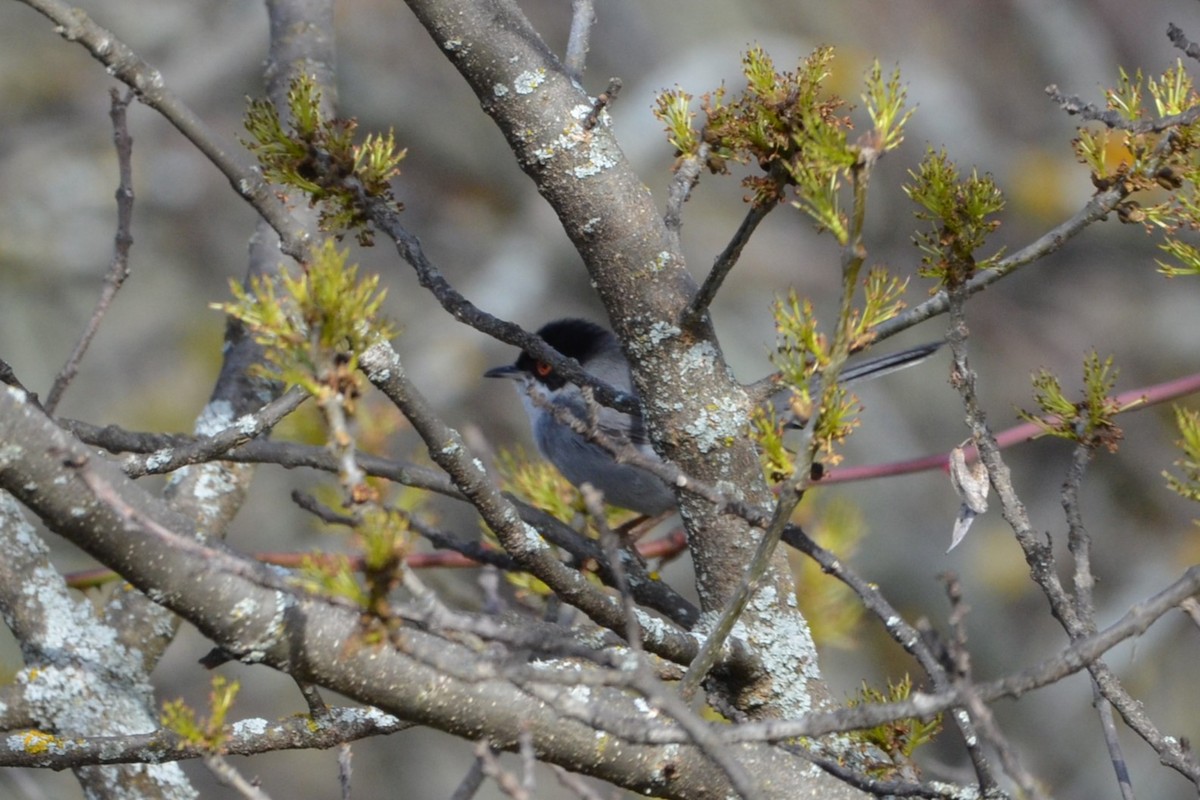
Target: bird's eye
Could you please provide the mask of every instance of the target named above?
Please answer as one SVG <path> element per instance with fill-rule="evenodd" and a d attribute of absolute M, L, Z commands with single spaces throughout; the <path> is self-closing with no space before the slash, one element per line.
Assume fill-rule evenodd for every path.
<path fill-rule="evenodd" d="M 549 376 L 554 371 L 550 363 L 543 361 L 538 361 L 535 365 L 534 370 L 537 376 L 544 378 Z"/>

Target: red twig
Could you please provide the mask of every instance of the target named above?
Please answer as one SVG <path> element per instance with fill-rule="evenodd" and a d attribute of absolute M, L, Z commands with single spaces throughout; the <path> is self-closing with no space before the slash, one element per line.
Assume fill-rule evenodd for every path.
<path fill-rule="evenodd" d="M 819 481 L 822 485 L 855 481 L 920 472 L 933 469 L 948 470 L 950 453 L 945 452 L 890 463 L 830 469 Z M 1200 391 L 1200 372 L 1145 388 L 1122 393 L 1115 398 L 1116 404 L 1128 411 L 1133 411 Z M 999 446 L 1005 448 L 1036 437 L 1042 431 L 1036 424 L 1025 422 L 1008 429 L 995 436 Z M 967 460 L 971 462 L 976 456 L 975 446 L 966 446 L 964 450 Z M 1046 417 L 1045 421 L 1049 423 L 1057 422 L 1054 418 Z"/>

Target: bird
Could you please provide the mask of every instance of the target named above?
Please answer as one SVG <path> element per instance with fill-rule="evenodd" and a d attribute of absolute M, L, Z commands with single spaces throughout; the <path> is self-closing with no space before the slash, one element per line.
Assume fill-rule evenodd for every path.
<path fill-rule="evenodd" d="M 573 418 L 586 426 L 593 424 L 598 432 L 615 443 L 632 445 L 644 456 L 657 460 L 639 413 L 629 414 L 589 401 L 579 387 L 570 382 L 550 364 L 523 350 L 513 364 L 490 368 L 482 377 L 514 380 L 529 419 L 536 448 L 576 488 L 586 483 L 602 493 L 607 503 L 654 518 L 676 508 L 675 493 L 669 485 L 653 473 L 637 465 L 617 462 L 611 450 L 593 441 L 563 420 Z M 538 336 L 561 355 L 575 359 L 586 373 L 617 390 L 636 397 L 629 366 L 615 334 L 598 324 L 581 318 L 565 318 L 548 322 L 537 331 Z M 862 361 L 843 370 L 839 382 L 845 384 L 915 365 L 936 351 L 942 343 L 936 342 Z M 774 404 L 785 409 L 788 390 L 783 389 Z"/>

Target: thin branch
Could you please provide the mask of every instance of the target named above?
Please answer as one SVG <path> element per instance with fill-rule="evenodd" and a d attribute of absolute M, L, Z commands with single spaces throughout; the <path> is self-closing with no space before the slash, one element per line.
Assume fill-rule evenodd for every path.
<path fill-rule="evenodd" d="M 980 793 L 984 798 L 996 793 L 999 787 L 978 741 L 973 738 L 978 736 L 991 745 L 998 753 L 1004 770 L 1017 784 L 1027 796 L 1037 800 L 1047 800 L 1033 777 L 1023 766 L 1016 752 L 995 722 L 990 711 L 974 692 L 971 659 L 967 644 L 967 632 L 965 621 L 970 609 L 964 600 L 961 584 L 956 574 L 946 573 L 944 577 L 947 595 L 951 605 L 949 620 L 953 635 L 947 644 L 948 658 L 953 671 L 954 685 L 965 692 L 968 701 L 963 707 L 955 709 L 951 715 L 959 725 L 976 764 Z"/>
<path fill-rule="evenodd" d="M 572 0 L 572 18 L 564 65 L 570 77 L 577 82 L 582 82 L 586 59 L 589 49 L 590 34 L 596 20 L 593 0 Z"/>
<path fill-rule="evenodd" d="M 1143 703 L 1135 699 L 1126 691 L 1108 666 L 1100 661 L 1090 664 L 1088 668 L 1100 693 L 1121 716 L 1123 721 L 1157 754 L 1160 763 L 1178 772 L 1192 782 L 1195 786 L 1200 787 L 1200 765 L 1187 741 L 1176 736 L 1164 734 L 1146 713 Z M 1120 767 L 1115 765 L 1119 773 Z"/>
<path fill-rule="evenodd" d="M 1096 683 L 1093 679 L 1093 703 L 1100 718 L 1103 737 L 1110 756 L 1118 786 L 1123 800 L 1135 800 L 1135 794 L 1133 790 L 1131 774 L 1120 743 L 1114 717 L 1112 704 L 1103 697 Z"/>
<path fill-rule="evenodd" d="M 354 517 L 335 511 L 320 501 L 312 494 L 295 488 L 291 494 L 291 499 L 298 507 L 311 514 L 323 523 L 330 525 L 336 525 L 348 527 L 356 526 L 357 522 Z"/>
<path fill-rule="evenodd" d="M 707 159 L 709 148 L 708 143 L 701 143 L 696 154 L 683 156 L 675 166 L 673 176 L 668 188 L 668 197 L 663 219 L 667 234 L 671 237 L 675 247 L 680 247 L 680 233 L 682 226 L 683 207 L 689 198 L 698 181 Z"/>
<path fill-rule="evenodd" d="M 1025 247 L 1000 261 L 993 267 L 977 274 L 966 283 L 966 293 L 973 295 L 1026 265 L 1039 260 L 1058 250 L 1092 224 L 1105 218 L 1127 196 L 1119 186 L 1096 194 L 1076 214 L 1053 228 Z M 949 298 L 945 290 L 941 290 L 934 296 L 872 330 L 876 341 L 883 340 L 928 319 L 946 312 L 949 307 Z"/>
<path fill-rule="evenodd" d="M 271 800 L 270 796 L 260 786 L 245 778 L 223 756 L 211 753 L 203 757 L 203 762 L 218 782 L 232 789 L 247 800 Z"/>
<path fill-rule="evenodd" d="M 634 654 L 641 654 L 642 644 L 634 601 L 622 565 L 623 560 L 618 537 L 608 524 L 606 519 L 602 493 L 597 490 L 590 484 L 584 483 L 580 488 L 588 513 L 599 531 L 601 547 L 605 550 L 609 563 L 613 565 L 615 587 L 621 600 L 626 619 L 625 638 Z"/>
<path fill-rule="evenodd" d="M 758 226 L 778 204 L 774 202 L 753 203 L 732 238 L 720 255 L 715 260 L 711 270 L 681 316 L 681 327 L 690 330 L 706 312 L 728 275 L 736 264 L 745 246 Z M 696 158 L 702 164 L 701 156 Z"/>
<path fill-rule="evenodd" d="M 560 562 L 543 539 L 520 518 L 516 510 L 492 483 L 481 463 L 470 455 L 459 433 L 442 422 L 428 402 L 410 382 L 397 354 L 386 342 L 380 342 L 362 354 L 360 362 L 371 382 L 395 403 L 425 442 L 432 459 L 449 474 L 462 493 L 467 496 L 508 552 L 525 568 L 549 586 L 559 598 L 581 610 L 599 625 L 617 632 L 624 628 L 625 616 L 618 602 L 603 594 L 582 575 Z M 656 625 L 652 627 L 642 624 L 642 633 L 648 650 L 678 663 L 690 661 L 696 651 L 695 641 L 688 635 Z"/>
<path fill-rule="evenodd" d="M 359 199 L 378 229 L 394 241 L 400 257 L 414 269 L 420 285 L 432 293 L 441 306 L 454 318 L 497 340 L 513 345 L 548 363 L 569 382 L 592 388 L 598 401 L 605 405 L 626 413 L 640 413 L 636 399 L 628 393 L 617 390 L 583 370 L 575 359 L 564 357 L 538 337 L 515 324 L 498 318 L 484 311 L 465 298 L 442 274 L 425 253 L 419 239 L 401 224 L 398 214 L 387 203 L 364 196 Z"/>
<path fill-rule="evenodd" d="M 1079 492 L 1087 466 L 1093 454 L 1092 450 L 1086 443 L 1080 442 L 1073 449 L 1072 462 L 1063 486 L 1061 500 L 1068 526 L 1068 548 L 1075 561 L 1074 580 L 1076 612 L 1083 623 L 1083 633 L 1095 632 L 1095 606 L 1093 592 L 1095 581 L 1091 568 L 1091 540 L 1083 521 L 1080 505 Z"/>
<path fill-rule="evenodd" d="M 207 447 L 207 437 L 187 435 L 129 431 L 114 425 L 100 427 L 79 420 L 59 419 L 59 423 L 83 442 L 116 453 L 139 453 L 159 456 L 130 461 L 136 470 L 145 469 L 144 474 L 162 474 L 168 471 L 159 466 L 178 449 Z M 322 446 L 253 438 L 228 450 L 213 449 L 209 456 L 215 459 L 240 463 L 273 464 L 287 469 L 310 468 L 328 472 L 337 472 L 337 459 Z M 359 453 L 359 465 L 371 475 L 458 499 L 463 498 L 443 472 L 408 462 Z M 238 429 L 236 425 L 226 430 L 231 434 Z"/>
<path fill-rule="evenodd" d="M 449 800 L 471 800 L 482 786 L 485 778 L 482 759 L 477 755 L 472 761 L 468 770 L 452 794 Z"/>
<path fill-rule="evenodd" d="M 764 796 L 759 782 L 754 778 L 721 740 L 720 727 L 711 725 L 689 707 L 686 696 L 668 689 L 659 679 L 641 664 L 633 670 L 631 688 L 642 694 L 648 703 L 673 719 L 691 741 L 717 766 L 724 772 L 737 795 L 745 800 L 753 800 Z"/>
<path fill-rule="evenodd" d="M 1110 128 L 1129 132 L 1134 134 L 1159 133 L 1177 127 L 1191 125 L 1200 119 L 1200 108 L 1193 108 L 1181 113 L 1157 118 L 1135 121 L 1130 120 L 1115 109 L 1101 109 L 1092 104 L 1085 103 L 1080 97 L 1063 95 L 1056 85 L 1051 84 L 1045 88 L 1046 94 L 1065 111 L 1071 115 L 1078 115 L 1087 121 L 1098 122 Z M 1172 25 L 1168 28 L 1178 31 L 1182 41 L 1187 42 L 1180 30 Z M 1182 48 L 1191 56 L 1191 50 L 1196 46 L 1189 43 L 1187 48 Z"/>
<path fill-rule="evenodd" d="M 342 707 L 331 709 L 324 719 L 309 715 L 294 715 L 275 720 L 247 719 L 228 725 L 222 747 L 225 754 L 246 756 L 276 751 L 326 749 L 337 744 L 372 736 L 385 735 L 410 728 L 415 725 L 371 708 Z M 176 734 L 165 728 L 150 733 L 92 737 L 72 736 L 56 740 L 56 746 L 37 749 L 22 745 L 20 734 L 0 740 L 0 767 L 38 767 L 58 770 L 85 766 L 189 760 L 205 757 L 207 750 L 186 743 Z"/>
<path fill-rule="evenodd" d="M 330 709 L 321 695 L 318 687 L 313 684 L 296 680 L 295 683 L 309 710 L 309 714 L 315 717 L 319 717 L 328 718 L 330 714 Z"/>
<path fill-rule="evenodd" d="M 122 99 L 115 88 L 111 90 L 110 116 L 113 124 L 113 136 L 118 164 L 119 182 L 115 197 L 117 204 L 117 229 L 115 234 L 113 255 L 99 296 L 96 301 L 92 314 L 66 362 L 55 378 L 43 406 L 47 414 L 53 414 L 65 391 L 76 374 L 80 363 L 116 295 L 129 275 L 128 257 L 133 242 L 131 228 L 134 194 L 132 180 L 132 139 L 127 128 L 126 109 L 134 97 L 131 91 Z"/>
<path fill-rule="evenodd" d="M 1200 60 L 1200 46 L 1190 40 L 1179 27 L 1172 23 L 1168 24 L 1167 36 L 1174 46 L 1184 52 L 1186 56 L 1194 60 Z"/>
<path fill-rule="evenodd" d="M 1016 749 L 1000 729 L 990 709 L 976 694 L 968 684 L 964 689 L 966 698 L 965 709 L 969 711 L 981 736 L 997 753 L 1005 771 L 1021 789 L 1021 796 L 1037 800 L 1050 800 L 1037 778 L 1028 771 L 1021 761 Z M 989 793 L 981 792 L 982 796 L 987 797 Z"/>
<path fill-rule="evenodd" d="M 523 770 L 522 789 L 532 796 L 536 788 L 535 768 L 536 764 L 536 755 L 531 734 L 528 730 L 522 730 L 518 738 L 518 750 L 522 763 Z"/>
<path fill-rule="evenodd" d="M 954 786 L 942 783 L 919 784 L 900 780 L 885 780 L 871 777 L 859 773 L 831 758 L 826 758 L 807 753 L 806 757 L 823 770 L 849 785 L 880 798 L 897 797 L 908 797 L 931 798 L 938 800 L 972 800 L 981 796 L 973 787 L 967 790 Z"/>
<path fill-rule="evenodd" d="M 153 473 L 170 473 L 184 466 L 218 460 L 230 450 L 270 431 L 289 414 L 296 410 L 310 395 L 298 387 L 293 387 L 282 395 L 272 400 L 255 413 L 243 415 L 222 430 L 210 436 L 196 438 L 188 445 L 161 450 L 142 456 L 127 456 L 120 465 L 127 475 L 134 478 Z"/>
<path fill-rule="evenodd" d="M 1095 580 L 1091 567 L 1091 539 L 1083 522 L 1079 493 L 1086 468 L 1093 455 L 1092 448 L 1086 442 L 1079 442 L 1074 449 L 1073 458 L 1062 491 L 1062 503 L 1068 524 L 1068 548 L 1075 561 L 1074 581 L 1076 609 L 1086 633 L 1095 633 L 1095 608 L 1093 592 Z M 1100 719 L 1101 729 L 1123 800 L 1134 800 L 1131 780 L 1126 759 L 1118 737 L 1113 716 L 1112 704 L 1103 696 L 1098 682 L 1094 676 L 1091 681 L 1093 693 L 1093 704 Z"/>
<path fill-rule="evenodd" d="M 615 102 L 623 84 L 619 77 L 611 77 L 608 82 L 607 88 L 596 97 L 589 112 L 585 117 L 581 126 L 584 131 L 593 131 L 603 118 L 604 111 Z"/>
<path fill-rule="evenodd" d="M 552 771 L 558 780 L 563 786 L 572 791 L 582 800 L 604 800 L 599 793 L 586 784 L 583 778 L 560 767 L 551 765 Z"/>
<path fill-rule="evenodd" d="M 62 420 L 62 424 L 82 441 L 115 452 L 161 452 L 164 456 L 137 460 L 134 464 L 145 465 L 147 472 L 157 473 L 156 465 L 179 448 L 204 447 L 205 437 L 197 437 L 126 431 L 116 426 L 99 427 L 75 420 Z M 337 473 L 338 459 L 324 447 L 294 443 L 255 439 L 213 456 L 225 461 L 274 464 L 286 468 L 304 467 Z M 608 585 L 613 585 L 612 568 L 600 547 L 543 511 L 509 496 L 524 521 L 532 525 L 554 546 L 563 548 L 579 561 L 596 563 L 598 576 Z M 623 566 L 637 601 L 690 629 L 699 617 L 698 609 L 660 580 L 654 579 L 636 559 Z M 444 472 L 406 462 L 358 453 L 356 462 L 369 475 L 466 501 L 465 497 Z M 646 557 L 664 557 L 678 552 L 683 542 L 677 537 L 666 541 L 642 543 L 637 548 Z M 416 553 L 409 561 L 416 567 L 429 556 Z"/>
<path fill-rule="evenodd" d="M 965 342 L 967 328 L 964 310 L 968 287 L 960 285 L 950 293 L 951 324 L 948 336 L 954 364 L 951 381 L 959 390 L 976 446 L 1001 503 L 1002 515 L 1011 528 L 1030 568 L 1030 574 L 1048 600 L 1052 614 L 1072 639 L 1086 634 L 1086 627 L 1074 603 L 1059 579 L 1052 547 L 1034 529 L 1023 504 L 1013 488 L 1010 470 L 1002 458 L 997 442 L 988 425 L 976 392 L 976 377 L 968 363 Z M 1178 738 L 1164 735 L 1147 715 L 1142 704 L 1133 699 L 1103 661 L 1086 664 L 1099 691 L 1117 710 L 1125 721 L 1159 756 L 1160 762 L 1178 771 L 1200 787 L 1200 764 L 1188 748 L 1182 747 Z"/>
<path fill-rule="evenodd" d="M 107 68 L 108 73 L 132 88 L 140 101 L 159 112 L 207 157 L 226 177 L 237 194 L 247 200 L 281 237 L 283 251 L 297 260 L 305 260 L 310 234 L 290 214 L 258 171 L 241 160 L 241 149 L 226 141 L 204 123 L 180 98 L 167 88 L 163 75 L 110 31 L 98 25 L 79 8 L 58 0 L 19 0 L 56 23 L 56 31 L 66 40 L 79 43 Z"/>
<path fill-rule="evenodd" d="M 905 620 L 904 616 L 884 596 L 876 584 L 861 577 L 842 559 L 813 541 L 799 526 L 789 525 L 783 535 L 783 541 L 813 559 L 825 573 L 840 581 L 853 591 L 867 610 L 875 615 L 891 638 L 918 661 L 931 681 L 934 691 L 943 692 L 952 689 L 952 680 L 941 660 L 933 651 L 927 638 Z M 994 785 L 995 779 L 969 714 L 955 709 L 951 717 L 960 732 L 981 786 Z"/>
<path fill-rule="evenodd" d="M 341 793 L 341 800 L 352 800 L 352 762 L 353 752 L 349 743 L 343 743 L 338 746 L 338 772 L 339 786 Z"/>
<path fill-rule="evenodd" d="M 515 800 L 531 800 L 531 795 L 514 775 L 503 768 L 496 756 L 496 752 L 488 741 L 482 740 L 476 744 L 475 754 L 485 776 L 491 778 L 503 794 Z"/>
<path fill-rule="evenodd" d="M 403 517 L 412 530 L 440 550 L 447 550 L 463 556 L 460 566 L 473 566 L 490 565 L 508 572 L 520 571 L 519 565 L 506 553 L 491 548 L 482 542 L 462 539 L 433 527 L 425 522 L 418 516 L 401 509 L 391 508 Z M 296 490 L 292 492 L 292 499 L 302 508 L 326 523 L 353 527 L 358 521 L 353 517 L 335 512 L 320 502 L 310 494 Z M 453 566 L 439 559 L 427 564 L 429 554 L 411 553 L 406 556 L 405 563 L 410 569 L 419 569 L 426 566 Z M 362 556 L 350 556 L 350 568 L 357 570 L 362 568 Z M 270 563 L 280 563 L 277 559 Z"/>

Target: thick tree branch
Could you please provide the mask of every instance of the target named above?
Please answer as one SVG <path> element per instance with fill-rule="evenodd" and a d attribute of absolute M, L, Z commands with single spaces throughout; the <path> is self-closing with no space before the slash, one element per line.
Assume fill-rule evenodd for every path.
<path fill-rule="evenodd" d="M 619 633 L 624 628 L 625 618 L 619 603 L 601 593 L 580 574 L 562 563 L 537 533 L 522 520 L 516 510 L 493 484 L 479 461 L 471 456 L 458 433 L 444 424 L 408 379 L 395 351 L 382 342 L 361 355 L 361 364 L 372 382 L 400 408 L 424 440 L 432 459 L 450 475 L 459 489 L 468 497 L 511 556 L 554 590 L 558 597 L 583 611 L 597 624 Z M 695 641 L 685 633 L 667 630 L 644 619 L 642 636 L 649 650 L 679 663 L 685 663 L 695 651 Z"/>
<path fill-rule="evenodd" d="M 696 748 L 631 745 L 604 737 L 512 686 L 494 664 L 461 645 L 408 626 L 403 630 L 402 649 L 354 642 L 360 619 L 357 611 L 284 591 L 274 574 L 248 561 L 235 570 L 236 556 L 212 557 L 223 549 L 211 544 L 203 555 L 187 543 L 196 533 L 194 521 L 175 513 L 55 425 L 16 388 L 0 389 L 0 438 L 9 445 L 0 452 L 0 488 L 10 489 L 50 527 L 114 569 L 226 648 L 284 670 L 298 679 L 327 687 L 411 721 L 474 739 L 485 736 L 502 748 L 514 748 L 521 731 L 530 731 L 539 758 L 656 796 L 697 799 L 725 797 L 730 789 L 723 775 Z M 779 797 L 792 797 L 796 786 L 804 785 L 807 763 L 773 748 L 759 745 L 737 747 L 736 756 L 751 774 L 773 774 Z M 605 706 L 636 720 L 643 714 L 619 694 L 605 699 Z M 227 614 L 235 603 L 244 615 Z M 103 498 L 94 489 L 108 486 Z M 55 493 L 40 490 L 54 484 Z"/>
<path fill-rule="evenodd" d="M 769 506 L 772 500 L 747 436 L 751 403 L 726 366 L 716 336 L 706 318 L 685 331 L 677 323 L 697 288 L 686 269 L 677 238 L 660 217 L 649 191 L 625 159 L 607 123 L 585 127 L 593 104 L 575 85 L 512 0 L 493 0 L 484 14 L 471 0 L 409 0 L 408 4 L 447 57 L 456 66 L 505 137 L 518 162 L 552 208 L 581 257 L 628 359 L 651 441 L 660 456 L 677 464 L 687 475 L 712 485 L 737 485 L 750 506 Z M 751 637 L 759 629 L 764 668 L 750 674 L 727 674 L 720 684 L 732 703 L 761 716 L 787 716 L 829 702 L 806 625 L 791 601 L 793 590 L 784 558 L 776 554 L 753 607 L 741 619 Z M 703 610 L 722 609 L 737 590 L 747 553 L 760 534 L 716 505 L 687 494 L 680 497 L 681 515 L 687 530 Z M 848 791 L 844 784 L 820 778 L 827 796 Z"/>

